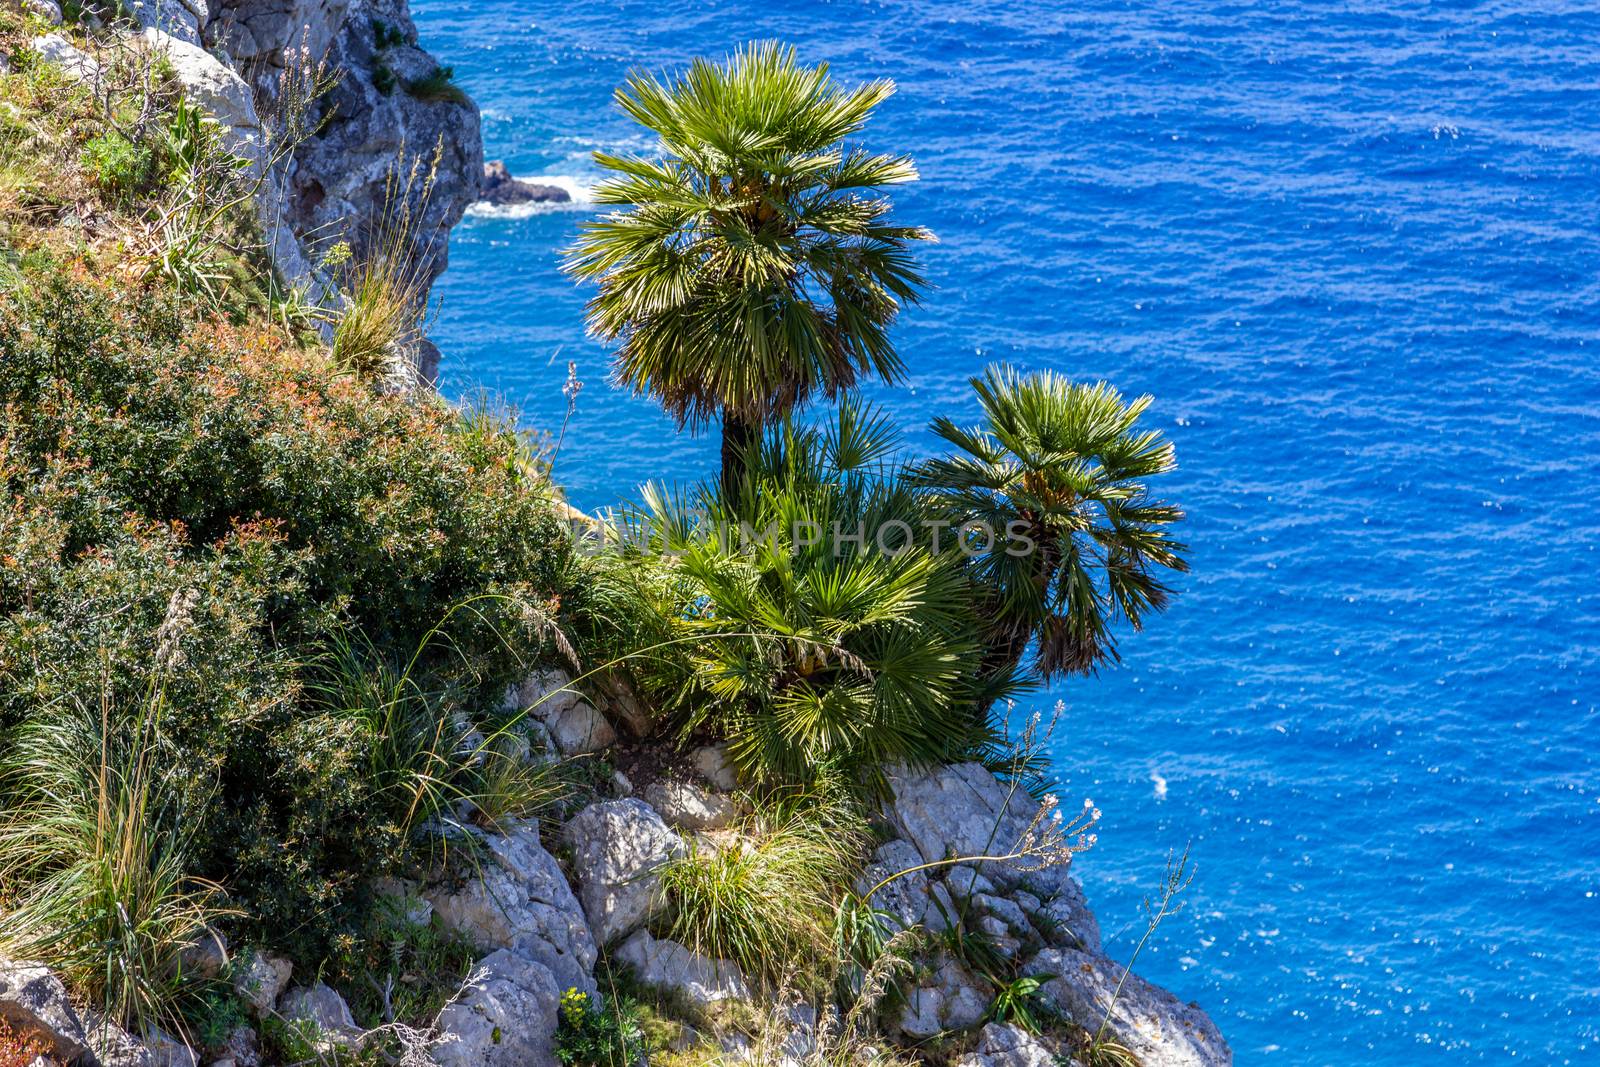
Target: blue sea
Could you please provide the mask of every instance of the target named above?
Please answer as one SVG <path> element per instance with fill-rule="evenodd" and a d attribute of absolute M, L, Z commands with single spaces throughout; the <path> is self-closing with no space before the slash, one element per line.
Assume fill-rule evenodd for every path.
<path fill-rule="evenodd" d="M 899 216 L 938 232 L 925 260 L 937 290 L 897 328 L 910 383 L 869 393 L 899 417 L 913 450 L 929 451 L 928 418 L 976 412 L 966 379 L 991 360 L 1054 368 L 1156 396 L 1149 418 L 1175 441 L 1182 467 L 1164 486 L 1188 511 L 1193 570 L 1172 610 L 1124 642 L 1124 665 L 1040 696 L 1069 706 L 1053 747 L 1067 796 L 1091 796 L 1105 813 L 1098 846 L 1077 867 L 1116 953 L 1126 959 L 1167 852 L 1190 843 L 1198 871 L 1182 913 L 1162 927 L 1139 969 L 1211 1011 L 1245 1064 L 1600 1064 L 1600 301 L 1600 8 L 1573 3 L 1047 2 L 604 0 L 569 6 L 493 0 L 413 0 L 422 38 L 482 105 L 487 152 L 523 177 L 557 179 L 580 193 L 597 178 L 588 153 L 651 147 L 611 106 L 609 93 L 631 66 L 662 69 L 760 37 L 784 37 L 847 80 L 889 77 L 899 83 L 864 142 L 915 156 L 923 179 L 898 196 Z M 586 509 L 621 501 L 647 479 L 697 479 L 714 469 L 715 441 L 679 436 L 653 405 L 608 385 L 605 351 L 582 331 L 582 294 L 558 272 L 558 256 L 590 206 L 521 215 L 473 214 L 455 232 L 434 336 L 446 354 L 442 388 L 455 396 L 485 387 L 520 407 L 528 426 L 559 431 L 568 359 L 584 381 L 555 472 Z"/>

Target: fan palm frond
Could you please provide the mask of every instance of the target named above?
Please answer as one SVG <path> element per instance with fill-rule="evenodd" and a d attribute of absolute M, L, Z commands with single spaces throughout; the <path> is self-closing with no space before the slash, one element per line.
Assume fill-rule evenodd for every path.
<path fill-rule="evenodd" d="M 915 302 L 925 283 L 910 246 L 932 236 L 921 228 L 891 224 L 887 189 L 916 179 L 911 160 L 845 145 L 895 88 L 888 80 L 844 88 L 824 65 L 803 66 L 792 47 L 770 42 L 748 45 L 720 65 L 699 58 L 674 80 L 634 71 L 615 95 L 619 109 L 658 137 L 659 158 L 597 153 L 596 161 L 612 175 L 597 188 L 595 201 L 614 210 L 584 225 L 565 262 L 568 272 L 599 287 L 587 306 L 591 333 L 618 344 L 613 370 L 619 383 L 656 398 L 680 424 L 698 428 L 721 414 L 725 422 L 724 468 L 739 461 L 731 446 L 759 437 L 758 429 L 819 392 L 832 398 L 870 376 L 894 383 L 905 368 L 887 333 L 901 306 Z"/>
<path fill-rule="evenodd" d="M 1118 657 L 1114 626 L 1120 619 L 1138 630 L 1148 612 L 1164 610 L 1172 596 L 1164 575 L 1187 570 L 1186 546 L 1172 537 L 1168 529 L 1184 517 L 1180 508 L 1150 498 L 1146 480 L 1175 469 L 1174 449 L 1159 431 L 1138 428 L 1138 422 L 1152 401 L 1147 395 L 1129 401 L 1107 383 L 1081 384 L 1050 371 L 1025 376 L 1009 367 L 993 367 L 971 381 L 983 411 L 982 425 L 963 429 L 947 419 L 936 419 L 931 430 L 955 449 L 950 455 L 921 464 L 912 477 L 944 509 L 953 526 L 969 523 L 999 534 L 993 548 L 974 557 L 973 576 L 988 595 L 990 667 L 1019 663 L 1029 641 L 1037 641 L 1037 668 L 1046 679 L 1061 673 L 1087 673 Z"/>

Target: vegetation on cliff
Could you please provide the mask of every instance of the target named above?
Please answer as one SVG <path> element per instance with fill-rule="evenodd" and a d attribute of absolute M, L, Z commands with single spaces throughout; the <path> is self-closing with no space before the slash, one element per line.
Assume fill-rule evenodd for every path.
<path fill-rule="evenodd" d="M 1031 750 L 1013 751 L 989 708 L 1033 679 L 1114 658 L 1113 628 L 1165 605 L 1161 571 L 1183 569 L 1173 506 L 1150 499 L 1144 481 L 1171 468 L 1171 450 L 1113 390 L 1000 370 L 977 382 L 988 424 L 972 431 L 935 425 L 958 452 L 932 462 L 905 457 L 887 420 L 848 398 L 813 425 L 795 409 L 814 394 L 835 399 L 868 373 L 892 381 L 902 368 L 886 327 L 922 285 L 907 247 L 922 231 L 890 224 L 878 188 L 911 178 L 909 160 L 840 148 L 891 87 L 845 90 L 780 47 L 756 47 L 667 87 L 640 75 L 621 96 L 630 113 L 665 136 L 670 160 L 606 159 L 621 174 L 603 198 L 622 209 L 591 226 L 573 262 L 600 285 L 593 324 L 620 341 L 625 377 L 691 423 L 721 411 L 728 427 L 723 475 L 679 496 L 652 489 L 599 537 L 576 534 L 539 449 L 506 417 L 391 388 L 394 355 L 419 338 L 428 272 L 405 260 L 406 240 L 378 241 L 365 261 L 322 264 L 346 292 L 318 307 L 272 272 L 252 198 L 263 187 L 154 51 L 70 29 L 106 75 L 86 81 L 39 57 L 36 16 L 0 13 L 0 433 L 0 957 L 43 960 L 117 1024 L 218 1049 L 250 1009 L 252 952 L 220 968 L 197 963 L 209 938 L 286 954 L 305 982 L 328 981 L 383 1040 L 330 1053 L 317 1036 L 263 1015 L 270 1057 L 399 1060 L 454 993 L 477 949 L 437 921 L 407 913 L 407 885 L 472 877 L 492 835 L 616 787 L 604 760 L 542 761 L 538 708 L 564 687 L 527 695 L 535 667 L 563 666 L 586 693 L 626 694 L 654 755 L 723 742 L 739 788 L 733 846 L 689 847 L 662 865 L 654 933 L 735 963 L 764 990 L 838 991 L 854 1056 L 912 952 L 857 883 L 875 842 L 872 812 L 891 768 L 983 759 L 1016 791 L 1037 776 Z M 985 971 L 995 1019 L 1031 1020 L 1033 991 L 963 909 L 919 948 Z M 563 1000 L 565 1063 L 635 1056 L 643 1038 L 616 990 Z M 1054 799 L 1040 807 L 1019 857 L 1063 865 L 1074 848 L 1046 818 Z M 393 180 L 409 188 L 420 171 L 399 161 Z"/>

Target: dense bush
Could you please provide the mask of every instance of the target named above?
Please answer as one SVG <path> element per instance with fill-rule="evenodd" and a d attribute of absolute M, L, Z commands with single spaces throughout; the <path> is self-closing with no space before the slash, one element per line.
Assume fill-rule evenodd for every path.
<path fill-rule="evenodd" d="M 192 822 L 192 875 L 222 880 L 243 926 L 265 929 L 302 955 L 321 959 L 336 932 L 359 924 L 364 881 L 411 858 L 427 815 L 481 786 L 457 759 L 453 712 L 478 707 L 545 648 L 570 577 L 567 542 L 514 432 L 461 416 L 441 402 L 381 396 L 332 370 L 322 354 L 291 349 L 278 332 L 198 319 L 161 291 L 129 293 L 48 267 L 19 275 L 0 314 L 0 748 L 55 719 L 143 706 L 159 690 L 165 709 L 160 723 L 161 781 Z M 423 803 L 413 793 L 419 777 L 435 784 Z"/>
<path fill-rule="evenodd" d="M 896 761 L 932 762 L 970 751 L 988 738 L 987 707 L 1012 685 L 1009 674 L 979 679 L 979 624 L 959 553 L 932 545 L 925 499 L 906 485 L 888 462 L 897 439 L 886 421 L 847 403 L 827 431 L 789 426 L 776 430 L 750 458 L 735 494 L 717 484 L 685 499 L 651 491 L 623 541 L 621 562 L 639 599 L 654 606 L 672 645 L 654 652 L 640 667 L 657 698 L 690 729 L 726 736 L 732 761 L 751 778 L 806 782 L 831 766 L 865 782 Z"/>
<path fill-rule="evenodd" d="M 571 988 L 562 994 L 556 1038 L 556 1057 L 563 1067 L 629 1067 L 646 1062 L 647 1043 L 633 1003 L 615 999 L 609 1004 L 603 997 Z"/>

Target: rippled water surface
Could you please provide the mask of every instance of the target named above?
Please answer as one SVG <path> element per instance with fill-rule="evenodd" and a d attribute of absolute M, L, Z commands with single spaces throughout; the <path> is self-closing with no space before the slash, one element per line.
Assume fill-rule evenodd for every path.
<path fill-rule="evenodd" d="M 415 0 L 421 35 L 484 107 L 487 150 L 521 175 L 593 181 L 589 150 L 648 147 L 608 103 L 628 66 L 664 67 L 759 36 L 785 36 L 850 80 L 889 75 L 899 83 L 868 143 L 914 154 L 924 179 L 900 197 L 901 215 L 938 231 L 926 260 L 939 289 L 898 330 L 913 375 L 905 388 L 875 393 L 928 449 L 927 418 L 974 412 L 965 378 L 990 359 L 1061 369 L 1157 396 L 1153 417 L 1175 440 L 1183 467 L 1167 487 L 1189 510 L 1194 569 L 1175 608 L 1130 641 L 1122 668 L 1059 689 L 1071 712 L 1055 751 L 1070 793 L 1090 794 L 1107 813 L 1099 847 L 1078 868 L 1118 954 L 1169 849 L 1192 839 L 1199 870 L 1184 913 L 1164 927 L 1140 969 L 1211 1010 L 1245 1064 L 1600 1063 L 1600 596 L 1600 368 L 1600 11 L 1579 4 L 1013 3 L 600 2 L 568 7 L 503 0 Z M 519 217 L 471 217 L 455 232 L 438 328 L 448 393 L 485 385 L 519 404 L 531 426 L 558 428 L 567 359 L 587 381 L 556 468 L 581 506 L 611 504 L 648 478 L 698 478 L 714 463 L 711 442 L 678 438 L 655 408 L 605 385 L 604 354 L 580 329 L 582 296 L 558 274 L 556 257 L 585 208 Z"/>

